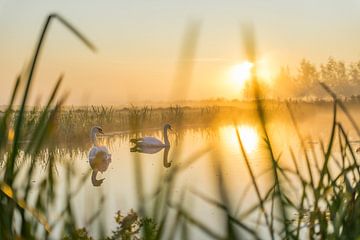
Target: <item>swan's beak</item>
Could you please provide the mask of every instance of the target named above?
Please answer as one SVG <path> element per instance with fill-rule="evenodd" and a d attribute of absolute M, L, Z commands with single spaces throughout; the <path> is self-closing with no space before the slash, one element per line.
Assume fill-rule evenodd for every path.
<path fill-rule="evenodd" d="M 101 134 L 105 134 L 104 133 L 102 129 L 99 129 L 99 133 Z"/>

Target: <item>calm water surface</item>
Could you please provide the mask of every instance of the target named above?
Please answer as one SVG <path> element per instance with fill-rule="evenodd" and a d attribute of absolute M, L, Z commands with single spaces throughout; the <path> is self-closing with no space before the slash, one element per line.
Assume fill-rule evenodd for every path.
<path fill-rule="evenodd" d="M 136 210 L 138 205 L 137 198 L 134 160 L 138 158 L 141 164 L 143 186 L 145 193 L 145 199 L 150 210 L 154 193 L 157 189 L 159 177 L 167 174 L 175 166 L 182 166 L 193 156 L 202 151 L 207 150 L 190 165 L 180 172 L 173 187 L 172 203 L 179 203 L 181 195 L 185 189 L 185 200 L 181 202 L 184 209 L 191 213 L 193 217 L 202 222 L 217 233 L 222 234 L 224 217 L 220 211 L 197 196 L 193 192 L 199 192 L 219 201 L 217 165 L 221 166 L 228 195 L 234 215 L 239 216 L 258 201 L 253 189 L 246 190 L 251 182 L 246 164 L 238 142 L 234 125 L 223 125 L 210 128 L 188 128 L 182 131 L 175 129 L 169 134 L 171 145 L 165 165 L 164 162 L 164 150 L 151 154 L 138 153 L 130 151 L 129 135 L 125 133 L 108 133 L 99 141 L 108 147 L 112 155 L 112 161 L 105 172 L 98 174 L 97 178 L 106 178 L 100 187 L 94 187 L 89 176 L 84 185 L 74 198 L 73 205 L 79 226 L 87 226 L 87 220 L 98 210 L 100 196 L 104 195 L 105 199 L 100 217 L 97 222 L 88 227 L 93 234 L 97 234 L 98 230 L 96 226 L 100 223 L 104 225 L 106 232 L 110 233 L 116 226 L 113 217 L 116 211 L 120 210 L 125 213 L 132 209 Z M 261 131 L 256 121 L 241 121 L 236 124 L 250 162 L 251 167 L 257 177 L 257 181 L 263 194 L 271 185 L 272 180 L 270 173 L 262 174 L 271 168 L 268 152 L 261 135 Z M 306 169 L 305 163 L 301 157 L 300 145 L 293 126 L 288 117 L 276 116 L 269 121 L 268 127 L 276 158 L 280 156 L 280 163 L 285 167 L 292 168 L 292 163 L 288 149 L 292 148 L 299 161 L 300 169 Z M 312 136 L 306 140 L 307 147 L 313 146 L 316 151 L 320 151 L 319 138 L 326 142 L 331 129 L 331 113 L 314 113 L 306 117 L 301 117 L 301 113 L 296 113 L 299 115 L 298 122 L 303 137 Z M 57 167 L 60 190 L 65 187 L 64 162 L 70 162 L 75 172 L 73 179 L 73 187 L 80 178 L 89 173 L 90 167 L 87 158 L 87 152 L 75 154 L 73 158 L 68 155 L 62 156 Z M 348 122 L 343 120 L 355 148 L 359 145 L 357 136 Z M 254 226 L 258 214 L 253 214 L 245 223 L 250 226 Z M 207 237 L 194 227 L 191 233 L 195 237 Z M 162 131 L 145 132 L 162 139 Z M 54 208 L 54 215 L 50 219 L 55 217 L 58 210 Z M 39 167 L 38 174 L 40 179 L 42 171 Z M 342 115 L 339 119 L 346 119 Z M 62 204 L 59 200 L 59 209 Z M 38 179 L 34 179 L 35 185 Z"/>

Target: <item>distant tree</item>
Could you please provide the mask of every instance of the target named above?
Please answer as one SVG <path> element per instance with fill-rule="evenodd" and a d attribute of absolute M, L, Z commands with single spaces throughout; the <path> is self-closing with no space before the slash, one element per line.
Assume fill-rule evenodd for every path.
<path fill-rule="evenodd" d="M 298 69 L 298 75 L 296 79 L 296 85 L 298 96 L 316 96 L 319 87 L 317 82 L 319 79 L 319 73 L 317 70 L 315 65 L 314 65 L 309 61 L 305 59 L 303 59 L 300 64 L 299 68 Z"/>
<path fill-rule="evenodd" d="M 321 64 L 320 66 L 321 80 L 327 84 L 330 87 L 334 88 L 336 84 L 336 75 L 335 71 L 336 67 L 336 61 L 331 57 L 327 60 L 329 61 L 325 64 Z"/>
<path fill-rule="evenodd" d="M 351 63 L 349 67 L 349 82 L 354 83 L 354 84 L 358 81 L 360 81 L 360 62 L 358 63 Z"/>
<path fill-rule="evenodd" d="M 349 95 L 348 92 L 350 88 L 349 81 L 349 79 L 345 63 L 341 61 L 337 61 L 331 57 L 330 56 L 327 63 L 323 65 L 323 63 L 320 67 L 321 79 L 324 82 L 334 90 L 337 94 L 342 95 L 344 96 Z"/>
<path fill-rule="evenodd" d="M 321 81 L 328 85 L 338 96 L 353 97 L 358 96 L 360 100 L 360 61 L 355 62 L 348 64 L 346 64 L 342 61 L 330 57 L 325 64 L 321 64 L 319 69 L 307 59 L 304 59 L 300 62 L 297 73 L 293 75 L 288 67 L 281 67 L 279 74 L 275 77 L 274 84 L 271 90 L 269 90 L 269 86 L 262 86 L 265 90 L 266 96 L 270 96 L 283 98 L 294 97 L 302 97 L 319 98 L 327 96 L 327 94 L 317 82 Z M 246 88 L 249 93 L 250 85 Z"/>
<path fill-rule="evenodd" d="M 352 87 L 351 95 L 360 95 L 360 61 L 354 63 L 350 63 L 348 73 L 349 77 L 349 83 Z"/>

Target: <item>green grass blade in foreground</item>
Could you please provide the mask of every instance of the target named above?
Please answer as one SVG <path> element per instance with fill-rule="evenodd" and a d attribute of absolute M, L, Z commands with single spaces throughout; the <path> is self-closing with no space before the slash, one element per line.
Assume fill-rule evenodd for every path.
<path fill-rule="evenodd" d="M 297 136 L 300 142 L 302 151 L 306 161 L 307 166 L 307 170 L 310 178 L 310 183 L 314 192 L 314 196 L 315 194 L 315 184 L 313 174 L 311 169 L 310 160 L 310 159 L 306 150 L 305 144 L 296 120 L 293 112 L 288 102 L 287 101 L 286 105 L 293 125 L 297 134 Z M 298 166 L 295 158 L 292 158 L 295 166 L 297 169 L 300 178 L 304 179 L 298 170 Z"/>
<path fill-rule="evenodd" d="M 35 154 L 39 151 L 41 145 L 43 145 L 43 141 L 46 134 L 49 129 L 49 128 L 48 124 L 46 124 L 49 113 L 51 114 L 49 111 L 53 102 L 54 102 L 56 96 L 62 81 L 63 77 L 63 75 L 61 75 L 58 80 L 49 98 L 44 110 L 43 111 L 40 117 L 37 125 L 34 130 L 34 133 L 31 140 L 31 144 L 29 144 L 26 152 L 28 153 Z"/>
<path fill-rule="evenodd" d="M 241 203 L 245 201 L 244 199 L 248 194 L 253 186 L 253 184 L 252 182 L 248 182 L 244 188 L 244 189 L 240 195 L 241 196 L 238 201 L 237 207 L 235 209 L 235 215 L 238 215 L 239 211 L 240 213 Z M 258 174 L 257 174 L 256 178 L 261 178 L 265 175 L 272 171 L 272 168 L 267 168 L 269 169 L 264 169 L 263 171 Z"/>
<path fill-rule="evenodd" d="M 4 182 L 0 181 L 0 189 L 2 193 L 3 193 L 9 198 L 17 204 L 20 208 L 25 209 L 40 223 L 42 224 L 47 231 L 50 231 L 50 228 L 47 220 L 43 214 L 35 209 L 27 205 L 27 204 L 23 199 L 19 199 L 15 197 L 15 194 L 12 188 Z"/>
<path fill-rule="evenodd" d="M 324 162 L 321 170 L 319 182 L 317 186 L 317 192 L 319 195 L 319 190 L 322 186 L 323 188 L 323 182 L 324 178 L 328 173 L 328 165 L 331 154 L 332 153 L 333 145 L 335 137 L 336 123 L 337 109 L 336 98 L 334 99 L 333 110 L 333 119 L 332 124 L 330 137 L 326 152 L 324 156 Z"/>
<path fill-rule="evenodd" d="M 234 124 L 234 129 L 235 127 L 237 139 L 239 144 L 242 155 L 244 158 L 246 165 L 247 168 L 251 178 L 251 180 L 255 189 L 257 197 L 261 211 L 264 216 L 265 222 L 269 231 L 271 238 L 274 239 L 274 231 L 269 221 L 269 217 L 266 211 L 265 206 L 265 202 L 260 193 L 260 190 L 258 185 L 256 181 L 256 179 L 250 164 L 249 161 L 248 157 L 242 142 L 239 131 L 236 124 Z"/>
<path fill-rule="evenodd" d="M 258 81 L 257 68 L 256 50 L 255 37 L 254 30 L 252 26 L 244 26 L 243 30 L 243 40 L 245 44 L 245 50 L 247 54 L 248 60 L 254 64 L 251 70 L 251 77 L 250 81 L 252 93 L 252 95 L 255 100 L 258 117 L 262 131 L 261 135 L 263 135 L 266 146 L 268 153 L 273 169 L 273 176 L 275 183 L 275 189 L 274 193 L 276 196 L 280 205 L 280 211 L 283 218 L 283 224 L 287 238 L 292 238 L 291 234 L 288 229 L 288 224 L 286 224 L 287 219 L 286 204 L 283 194 L 281 183 L 277 172 L 278 168 L 278 164 L 275 158 L 272 145 L 270 139 L 267 129 L 266 124 L 266 117 L 263 102 L 262 90 L 260 85 Z M 274 239 L 273 224 L 273 218 L 271 215 L 269 228 L 272 239 Z M 239 136 L 240 141 L 238 142 L 242 142 Z"/>
<path fill-rule="evenodd" d="M 357 165 L 357 161 L 355 155 L 355 154 L 350 143 L 350 141 L 347 134 L 346 133 L 341 123 L 337 123 L 338 128 L 341 135 L 343 137 L 345 141 L 346 147 L 345 151 L 346 151 L 347 148 L 350 152 L 351 158 L 353 160 L 352 164 L 349 159 L 349 165 Z M 356 168 L 358 175 L 359 176 L 360 176 L 360 172 L 359 168 Z M 346 152 L 344 153 L 347 157 Z"/>
<path fill-rule="evenodd" d="M 181 215 L 179 211 L 177 211 L 176 214 L 174 222 L 170 228 L 169 235 L 168 239 L 175 239 L 176 230 L 177 230 L 180 225 L 181 224 L 179 224 L 182 219 Z M 181 193 L 179 201 L 180 208 L 182 208 L 182 206 L 185 200 L 185 194 L 187 190 L 184 187 L 181 191 Z M 159 237 L 161 236 L 157 236 L 157 240 Z"/>
<path fill-rule="evenodd" d="M 94 44 L 89 40 L 79 31 L 69 22 L 64 18 L 60 15 L 55 13 L 53 14 L 51 14 L 50 17 L 56 18 L 65 26 L 76 36 L 91 50 L 94 52 L 98 51 L 97 50 Z"/>
<path fill-rule="evenodd" d="M 337 100 L 336 102 L 340 107 L 343 111 L 349 120 L 356 131 L 359 137 L 360 137 L 360 130 L 355 120 L 351 115 L 350 113 L 344 105 L 340 100 L 338 100 L 336 95 L 325 83 L 321 82 L 319 82 L 319 83 L 327 93 L 329 93 L 332 97 L 332 98 Z"/>
<path fill-rule="evenodd" d="M 21 128 L 23 121 L 24 113 L 27 103 L 31 85 L 33 80 L 33 74 L 34 74 L 41 50 L 52 19 L 57 18 L 66 26 L 88 46 L 91 48 L 93 46 L 92 44 L 89 46 L 89 41 L 81 34 L 70 24 L 57 14 L 52 14 L 47 17 L 45 22 L 34 53 L 32 60 L 27 78 L 25 90 L 24 91 L 20 109 L 15 125 L 13 148 L 11 153 L 9 159 L 8 163 L 6 167 L 5 178 L 5 182 L 12 186 L 13 178 L 14 165 L 15 159 L 18 153 L 19 143 L 20 138 L 21 134 Z"/>
<path fill-rule="evenodd" d="M 210 228 L 206 226 L 200 221 L 196 219 L 190 214 L 179 206 L 171 204 L 169 204 L 169 206 L 177 210 L 182 217 L 187 220 L 187 222 L 197 227 L 198 228 L 207 235 L 213 239 L 224 240 L 225 238 L 216 233 Z"/>
<path fill-rule="evenodd" d="M 6 184 L 11 187 L 14 180 L 15 173 L 14 168 L 16 159 L 18 155 L 19 145 L 20 136 L 22 136 L 21 131 L 23 123 L 24 118 L 25 108 L 27 104 L 30 91 L 33 79 L 33 77 L 37 63 L 42 47 L 49 25 L 54 15 L 50 15 L 47 19 L 43 27 L 43 29 L 36 48 L 33 57 L 27 76 L 27 80 L 25 83 L 25 88 L 24 90 L 20 108 L 15 124 L 14 137 L 12 148 L 9 158 L 7 159 L 4 179 Z M 11 207 L 11 202 L 8 206 L 9 209 L 7 217 L 11 225 L 7 225 L 5 229 L 12 230 L 12 225 L 13 213 L 14 207 Z M 15 90 L 11 101 L 11 104 L 15 97 Z M 15 89 L 17 91 L 18 86 L 17 82 Z"/>
<path fill-rule="evenodd" d="M 44 179 L 44 184 L 40 184 L 41 186 L 37 201 L 41 207 L 37 207 L 45 212 L 47 211 L 45 205 L 48 206 L 54 201 L 55 197 L 54 185 L 55 185 L 54 175 L 53 171 L 54 167 L 54 155 L 53 151 L 50 146 L 48 150 L 49 152 L 48 164 L 47 168 L 48 170 L 47 175 Z M 56 114 L 59 110 L 59 108 L 63 101 L 60 101 L 57 106 L 55 106 L 54 110 L 50 112 L 47 111 L 42 114 L 50 115 L 47 118 L 39 122 L 44 130 L 40 131 L 35 131 L 34 135 L 40 135 L 39 138 L 43 141 L 51 136 Z M 34 153 L 30 155 L 33 158 L 28 171 L 27 176 L 28 181 L 27 181 L 25 189 L 24 201 L 27 202 L 29 194 L 33 184 L 30 180 L 32 178 L 36 163 L 35 159 L 38 154 Z M 25 212 L 22 208 L 20 211 L 22 220 L 21 225 L 21 232 L 22 236 L 27 236 L 30 232 L 25 217 Z M 45 203 L 40 199 L 43 198 L 48 202 Z"/>
<path fill-rule="evenodd" d="M 221 200 L 224 204 L 225 209 L 224 207 L 223 211 L 225 212 L 226 216 L 225 228 L 226 230 L 226 238 L 229 239 L 238 239 L 241 237 L 239 237 L 237 232 L 233 225 L 233 224 L 231 220 L 231 211 L 230 213 L 231 204 L 227 193 L 225 181 L 223 175 L 222 166 L 219 160 L 220 159 L 221 159 L 220 155 L 218 151 L 212 151 L 212 156 L 214 164 L 214 172 L 216 177 L 217 175 L 217 186 L 218 190 Z"/>
<path fill-rule="evenodd" d="M 157 201 L 159 201 L 155 206 L 158 208 L 153 210 L 154 214 L 154 219 L 157 219 L 157 216 L 159 216 L 159 213 L 163 213 L 160 221 L 158 235 L 160 238 L 164 234 L 165 226 L 165 222 L 168 217 L 168 212 L 167 208 L 170 201 L 173 188 L 174 184 L 175 184 L 176 178 L 180 172 L 188 167 L 192 164 L 197 161 L 205 154 L 209 152 L 212 148 L 210 146 L 196 152 L 187 159 L 184 164 L 180 165 L 173 165 L 170 171 L 161 184 L 155 192 L 165 191 L 164 192 L 161 197 L 163 197 Z"/>
<path fill-rule="evenodd" d="M 4 114 L 0 119 L 0 150 L 6 147 L 7 141 L 9 140 L 8 137 L 8 131 L 13 131 L 12 129 L 8 129 L 8 122 L 12 109 L 15 99 L 18 93 L 20 83 L 21 79 L 20 75 L 19 75 L 16 80 L 15 84 L 9 104 Z"/>
<path fill-rule="evenodd" d="M 212 205 L 217 207 L 221 209 L 226 212 L 227 210 L 227 206 L 223 203 L 211 198 L 200 192 L 195 190 L 191 190 L 191 192 L 203 200 L 211 204 Z M 245 231 L 251 235 L 256 239 L 260 238 L 257 235 L 256 231 L 255 231 L 239 220 L 236 217 L 229 215 L 229 218 L 231 222 L 238 226 Z"/>
<path fill-rule="evenodd" d="M 181 100 L 187 96 L 188 89 L 191 82 L 194 60 L 196 51 L 200 28 L 200 23 L 194 22 L 187 26 L 182 44 L 179 55 L 178 62 L 172 88 L 170 99 L 173 100 Z M 167 202 L 169 202 L 171 198 L 173 189 L 174 182 L 176 178 L 177 172 L 176 159 L 180 158 L 182 147 L 182 141 L 181 139 L 177 146 L 172 155 L 173 161 L 173 168 L 168 175 L 166 182 L 163 204 L 161 208 L 164 213 L 163 218 L 165 218 L 161 221 L 159 234 L 161 235 L 162 233 L 164 221 L 167 217 Z M 176 111 L 176 121 L 178 129 L 182 129 L 183 115 L 181 112 Z M 176 108 L 177 111 L 181 108 Z"/>

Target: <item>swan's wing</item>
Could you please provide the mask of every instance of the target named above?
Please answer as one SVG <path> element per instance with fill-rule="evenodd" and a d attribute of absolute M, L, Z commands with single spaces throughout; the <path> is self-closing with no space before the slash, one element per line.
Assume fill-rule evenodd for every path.
<path fill-rule="evenodd" d="M 88 156 L 89 162 L 90 162 L 94 159 L 95 159 L 96 156 L 98 151 L 98 147 L 97 146 L 93 146 L 90 150 Z"/>
<path fill-rule="evenodd" d="M 131 149 L 132 152 L 136 152 L 150 154 L 154 154 L 162 150 L 164 147 L 145 146 L 137 146 Z"/>
<path fill-rule="evenodd" d="M 141 145 L 146 146 L 155 146 L 155 147 L 159 146 L 163 146 L 164 144 L 158 139 L 154 137 L 144 137 L 142 141 L 141 140 Z"/>
<path fill-rule="evenodd" d="M 106 155 L 111 155 L 108 150 L 105 146 L 94 146 L 90 149 L 89 154 L 89 160 L 95 159 L 94 158 L 99 156 L 99 154 L 101 155 L 105 154 Z"/>

